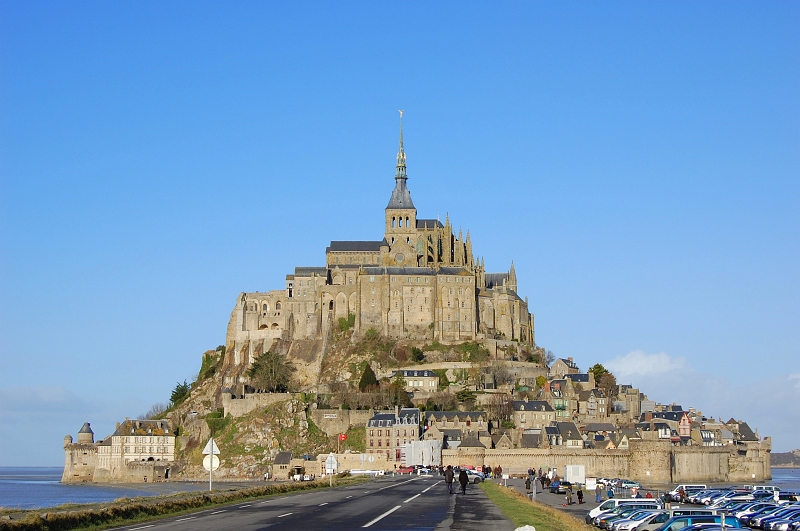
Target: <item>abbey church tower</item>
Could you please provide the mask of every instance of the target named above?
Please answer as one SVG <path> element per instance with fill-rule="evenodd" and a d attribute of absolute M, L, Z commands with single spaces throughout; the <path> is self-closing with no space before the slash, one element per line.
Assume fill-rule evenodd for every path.
<path fill-rule="evenodd" d="M 406 159 L 403 142 L 402 111 L 400 111 L 400 123 L 399 142 L 395 178 L 395 186 L 385 211 L 385 240 L 390 245 L 389 259 L 382 265 L 391 266 L 417 266 L 417 212 L 412 200 L 407 184 Z"/>

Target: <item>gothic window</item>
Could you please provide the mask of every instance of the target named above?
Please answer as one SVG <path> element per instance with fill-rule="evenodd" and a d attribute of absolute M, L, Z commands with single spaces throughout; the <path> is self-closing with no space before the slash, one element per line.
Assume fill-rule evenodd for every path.
<path fill-rule="evenodd" d="M 396 219 L 394 216 L 392 219 L 392 228 L 395 228 L 396 224 Z"/>
<path fill-rule="evenodd" d="M 410 244 L 410 238 L 407 238 L 407 244 L 411 245 Z"/>
<path fill-rule="evenodd" d="M 405 226 L 408 227 L 409 227 L 409 219 L 410 218 L 406 217 L 406 222 Z"/>
<path fill-rule="evenodd" d="M 262 308 L 263 312 L 267 312 L 268 310 L 268 306 L 265 302 L 262 306 Z"/>

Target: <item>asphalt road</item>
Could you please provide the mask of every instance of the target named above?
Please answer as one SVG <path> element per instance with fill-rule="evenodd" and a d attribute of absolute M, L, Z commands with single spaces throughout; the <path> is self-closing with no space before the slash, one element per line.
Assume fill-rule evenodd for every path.
<path fill-rule="evenodd" d="M 282 530 L 298 531 L 367 529 L 371 531 L 386 530 L 425 530 L 466 531 L 485 529 L 488 523 L 493 531 L 512 531 L 514 527 L 485 496 L 479 486 L 469 485 L 466 497 L 460 494 L 449 495 L 440 476 L 406 476 L 386 477 L 361 484 L 250 501 L 165 519 L 117 528 L 126 531 L 172 531 L 231 530 L 239 531 Z"/>

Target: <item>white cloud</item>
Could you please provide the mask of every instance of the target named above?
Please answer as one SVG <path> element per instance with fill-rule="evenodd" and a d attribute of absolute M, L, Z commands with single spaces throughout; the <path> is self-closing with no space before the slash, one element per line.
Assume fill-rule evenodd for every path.
<path fill-rule="evenodd" d="M 680 357 L 672 357 L 665 353 L 648 354 L 641 350 L 635 350 L 623 356 L 619 356 L 603 364 L 619 378 L 627 378 L 637 376 L 660 374 L 687 368 L 688 364 L 684 358 Z"/>
<path fill-rule="evenodd" d="M 796 428 L 800 423 L 800 408 L 796 407 L 800 400 L 800 374 L 777 375 L 769 379 L 761 381 L 752 380 L 742 384 L 731 383 L 726 377 L 697 372 L 684 357 L 673 357 L 666 353 L 649 354 L 637 350 L 602 363 L 617 376 L 618 383 L 636 386 L 651 399 L 663 403 L 678 403 L 686 409 L 692 407 L 700 411 L 706 416 L 727 420 L 732 417 L 745 421 L 762 436 L 771 436 L 773 440 L 773 451 L 781 452 L 800 447 L 800 433 Z M 746 372 L 747 366 L 743 363 L 741 370 Z"/>

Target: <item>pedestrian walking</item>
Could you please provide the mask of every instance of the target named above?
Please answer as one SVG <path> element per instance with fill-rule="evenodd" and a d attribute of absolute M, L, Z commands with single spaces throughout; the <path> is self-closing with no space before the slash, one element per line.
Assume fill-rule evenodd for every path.
<path fill-rule="evenodd" d="M 599 504 L 602 500 L 602 494 L 603 484 L 599 482 L 596 486 L 595 491 L 595 495 L 596 503 L 598 503 Z"/>
<path fill-rule="evenodd" d="M 578 504 L 583 504 L 583 492 L 580 486 L 579 486 L 576 493 L 578 501 Z"/>
<path fill-rule="evenodd" d="M 571 486 L 567 488 L 567 505 L 572 505 L 573 503 L 573 493 L 572 488 Z"/>
<path fill-rule="evenodd" d="M 444 473 L 445 482 L 448 489 L 448 494 L 453 494 L 453 490 L 454 472 L 451 465 L 448 465 Z"/>
<path fill-rule="evenodd" d="M 466 495 L 466 487 L 469 480 L 468 481 L 468 476 L 465 470 L 462 469 L 459 474 L 458 480 L 460 484 L 461 488 L 462 494 Z"/>
<path fill-rule="evenodd" d="M 607 495 L 609 500 L 610 499 L 614 498 L 614 494 L 613 487 L 609 484 Z"/>

